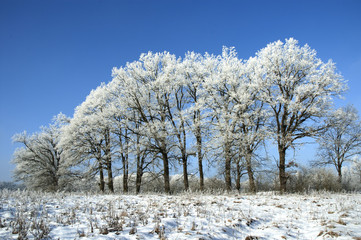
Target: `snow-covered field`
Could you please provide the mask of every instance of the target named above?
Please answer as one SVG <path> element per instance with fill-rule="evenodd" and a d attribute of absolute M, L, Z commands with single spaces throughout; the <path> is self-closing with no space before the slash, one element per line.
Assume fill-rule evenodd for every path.
<path fill-rule="evenodd" d="M 11 192 L 3 189 L 0 193 L 1 198 L 0 207 L 0 239 L 68 239 L 249 239 L 352 239 L 361 240 L 361 194 L 345 194 L 315 193 L 308 195 L 280 195 L 268 193 L 262 193 L 255 195 L 232 194 L 226 195 L 186 194 L 173 196 L 163 195 L 102 195 L 68 194 L 61 193 L 53 194 L 43 194 L 32 192 Z"/>

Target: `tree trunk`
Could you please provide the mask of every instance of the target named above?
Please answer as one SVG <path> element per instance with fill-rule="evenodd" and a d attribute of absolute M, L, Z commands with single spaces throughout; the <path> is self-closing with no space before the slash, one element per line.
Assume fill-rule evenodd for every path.
<path fill-rule="evenodd" d="M 140 137 L 138 134 L 136 138 L 137 139 L 136 144 L 136 157 L 137 161 L 136 178 L 136 194 L 139 194 L 140 192 L 142 179 L 143 173 L 144 156 L 142 157 L 141 158 L 140 143 Z M 137 130 L 139 129 L 137 124 Z"/>
<path fill-rule="evenodd" d="M 285 160 L 286 156 L 286 148 L 280 145 L 278 145 L 279 157 L 279 173 L 280 187 L 280 191 L 281 193 L 285 193 L 286 191 L 286 185 L 287 181 L 286 168 Z"/>
<path fill-rule="evenodd" d="M 112 173 L 112 164 L 111 160 L 107 159 L 107 164 L 108 180 L 108 188 L 111 193 L 114 193 L 113 176 Z"/>
<path fill-rule="evenodd" d="M 252 165 L 252 161 L 251 163 L 252 157 L 252 152 L 249 150 L 248 150 L 245 157 L 246 157 L 247 170 L 249 181 L 249 191 L 253 193 L 257 192 L 256 191 L 256 187 L 254 179 L 254 175 Z"/>
<path fill-rule="evenodd" d="M 185 190 L 187 191 L 189 188 L 188 174 L 187 169 L 187 157 L 185 156 L 182 157 L 183 171 L 183 181 Z"/>
<path fill-rule="evenodd" d="M 241 170 L 240 161 L 240 157 L 237 161 L 236 170 L 236 187 L 237 191 L 239 191 L 240 193 L 241 187 L 240 183 L 241 175 Z"/>
<path fill-rule="evenodd" d="M 177 135 L 180 146 L 182 160 L 183 170 L 183 182 L 185 191 L 187 191 L 189 188 L 188 174 L 187 167 L 187 159 L 186 138 L 186 134 L 184 125 L 184 121 L 182 119 L 181 124 L 181 133 Z"/>
<path fill-rule="evenodd" d="M 142 178 L 142 174 L 143 176 L 142 170 L 141 168 L 137 166 L 136 181 L 136 194 L 139 194 L 140 193 Z"/>
<path fill-rule="evenodd" d="M 225 177 L 226 189 L 227 191 L 231 191 L 232 186 L 231 179 L 231 163 L 230 148 L 229 143 L 225 143 Z"/>
<path fill-rule="evenodd" d="M 59 189 L 59 167 L 61 160 L 62 160 L 60 156 L 62 154 L 57 151 L 55 151 L 55 154 L 54 159 L 56 159 L 56 163 L 55 161 L 54 166 L 55 171 L 53 175 L 54 175 L 54 181 L 55 191 L 58 191 Z M 53 148 L 56 149 L 55 145 L 53 145 Z"/>
<path fill-rule="evenodd" d="M 112 170 L 111 148 L 110 143 L 111 145 L 110 138 L 110 133 L 109 129 L 106 129 L 105 134 L 105 158 L 106 166 L 108 174 L 108 183 L 107 183 L 109 191 L 112 193 L 114 193 L 113 179 Z"/>
<path fill-rule="evenodd" d="M 104 179 L 103 168 L 101 162 L 99 162 L 99 181 L 100 181 L 99 183 L 100 191 L 104 193 L 105 185 Z"/>
<path fill-rule="evenodd" d="M 204 182 L 203 167 L 203 163 L 202 146 L 202 142 L 201 131 L 199 127 L 197 127 L 196 134 L 197 148 L 198 164 L 199 172 L 200 190 L 203 191 L 204 191 Z"/>
<path fill-rule="evenodd" d="M 119 141 L 121 149 L 121 156 L 123 168 L 123 192 L 126 193 L 129 191 L 128 188 L 128 156 L 129 158 L 128 151 L 128 138 L 127 129 L 124 130 L 124 135 L 122 134 L 119 135 Z M 123 140 L 124 138 L 124 142 L 123 144 Z M 122 133 L 122 130 L 121 131 Z"/>
<path fill-rule="evenodd" d="M 338 177 L 338 181 L 341 187 L 342 185 L 342 166 L 340 163 L 337 167 Z"/>
<path fill-rule="evenodd" d="M 52 177 L 52 187 L 53 185 L 52 191 L 53 191 L 55 192 L 59 190 L 59 183 L 58 176 L 55 174 L 54 174 L 50 177 Z"/>
<path fill-rule="evenodd" d="M 123 192 L 127 193 L 128 191 L 128 165 L 127 156 L 123 156 L 123 155 L 122 153 L 123 169 Z"/>
<path fill-rule="evenodd" d="M 163 162 L 164 174 L 163 172 L 164 182 L 164 189 L 165 193 L 170 194 L 170 182 L 169 163 L 168 154 L 164 152 L 162 154 Z"/>

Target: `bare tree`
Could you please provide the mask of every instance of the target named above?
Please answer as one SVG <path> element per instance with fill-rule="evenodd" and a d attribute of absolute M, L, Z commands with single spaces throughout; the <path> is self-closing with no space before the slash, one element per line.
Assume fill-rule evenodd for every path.
<path fill-rule="evenodd" d="M 338 180 L 340 184 L 342 181 L 342 168 L 346 162 L 352 162 L 353 158 L 361 153 L 361 123 L 356 109 L 352 106 L 347 106 L 337 110 L 331 114 L 327 120 L 327 129 L 317 139 L 319 146 L 317 156 L 317 160 L 312 165 L 332 165 L 335 167 L 338 174 Z"/>

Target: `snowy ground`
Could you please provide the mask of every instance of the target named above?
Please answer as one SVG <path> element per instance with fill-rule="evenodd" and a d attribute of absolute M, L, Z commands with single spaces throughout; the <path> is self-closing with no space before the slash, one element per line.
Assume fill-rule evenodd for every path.
<path fill-rule="evenodd" d="M 328 193 L 305 195 L 281 195 L 266 193 L 262 193 L 255 195 L 238 195 L 234 194 L 218 196 L 194 194 L 185 194 L 177 196 L 157 195 L 88 195 L 59 193 L 55 194 L 42 194 L 31 192 L 12 192 L 4 190 L 0 192 L 0 239 L 39 239 L 47 237 L 53 239 L 223 239 L 351 239 L 361 240 L 361 194 L 332 194 Z"/>

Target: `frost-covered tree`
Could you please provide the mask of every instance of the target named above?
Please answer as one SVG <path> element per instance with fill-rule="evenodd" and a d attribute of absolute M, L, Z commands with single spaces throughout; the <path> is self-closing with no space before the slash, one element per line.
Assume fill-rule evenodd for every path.
<path fill-rule="evenodd" d="M 205 106 L 209 110 L 210 116 L 212 119 L 212 144 L 219 154 L 217 154 L 224 167 L 226 189 L 230 191 L 232 187 L 231 178 L 231 164 L 235 154 L 234 146 L 235 147 L 237 137 L 236 128 L 238 120 L 237 111 L 237 107 L 230 92 L 232 89 L 236 88 L 237 81 L 241 75 L 242 63 L 236 56 L 236 52 L 232 49 L 224 48 L 221 56 L 208 55 L 206 60 L 211 67 L 209 67 L 210 74 L 203 85 L 206 93 Z M 236 81 L 232 79 L 236 77 Z"/>
<path fill-rule="evenodd" d="M 12 137 L 14 142 L 22 144 L 23 146 L 15 151 L 12 161 L 16 166 L 13 174 L 16 180 L 24 182 L 28 189 L 32 189 L 48 191 L 56 191 L 64 188 L 68 181 L 70 181 L 70 174 L 66 166 L 63 151 L 59 144 L 61 133 L 61 128 L 70 121 L 65 115 L 60 113 L 53 118 L 53 122 L 47 127 L 41 127 L 41 131 L 30 135 L 25 132 L 18 134 L 16 134 Z"/>
<path fill-rule="evenodd" d="M 355 156 L 352 162 L 352 165 L 351 170 L 352 168 L 352 173 L 357 177 L 359 185 L 360 183 L 361 185 L 361 160 L 359 156 L 356 157 Z"/>
<path fill-rule="evenodd" d="M 70 122 L 70 124 L 64 128 L 61 140 L 61 145 L 66 151 L 68 156 L 71 156 L 69 165 L 77 166 L 86 163 L 88 169 L 86 173 L 89 177 L 99 174 L 99 185 L 100 191 L 104 192 L 105 188 L 104 171 L 106 170 L 108 174 L 108 190 L 114 192 L 112 167 L 114 143 L 110 130 L 110 123 L 104 114 L 104 110 L 109 104 L 109 96 L 104 83 L 96 89 L 91 91 L 84 102 L 76 108 L 74 115 Z"/>
<path fill-rule="evenodd" d="M 178 81 L 175 81 L 170 90 L 171 94 L 169 100 L 165 103 L 168 110 L 168 118 L 172 127 L 172 135 L 174 135 L 176 139 L 175 144 L 176 151 L 178 151 L 179 155 L 178 159 L 182 166 L 183 170 L 183 181 L 185 190 L 189 190 L 188 171 L 188 159 L 191 153 L 189 151 L 187 145 L 187 139 L 189 139 L 189 134 L 187 130 L 187 116 L 186 111 L 189 105 L 189 99 L 187 93 L 186 86 L 182 80 Z"/>
<path fill-rule="evenodd" d="M 143 139 L 143 143 L 147 144 L 147 151 L 153 152 L 153 158 L 162 160 L 163 167 L 164 189 L 166 193 L 170 193 L 170 168 L 171 152 L 174 145 L 174 135 L 172 135 L 173 128 L 171 124 L 168 105 L 170 100 L 172 85 L 175 75 L 175 68 L 177 61 L 176 57 L 166 52 L 162 53 L 154 53 L 149 52 L 148 54 L 142 54 L 139 60 L 128 64 L 123 68 L 113 69 L 113 77 L 112 84 L 118 85 L 124 97 L 124 103 L 128 109 L 135 113 L 139 123 L 136 134 L 140 135 Z"/>
<path fill-rule="evenodd" d="M 208 67 L 213 65 L 206 62 L 207 59 L 200 54 L 192 52 L 188 52 L 182 62 L 177 67 L 179 77 L 183 80 L 183 84 L 185 87 L 189 106 L 185 112 L 187 121 L 186 122 L 188 131 L 192 133 L 195 139 L 191 148 L 194 148 L 197 156 L 198 164 L 199 178 L 200 190 L 204 191 L 204 179 L 203 160 L 206 153 L 205 144 L 204 145 L 209 127 L 209 121 L 207 111 L 205 105 L 205 91 L 203 91 L 203 85 L 206 79 L 209 75 Z"/>
<path fill-rule="evenodd" d="M 214 129 L 212 133 L 212 138 L 222 145 L 222 155 L 225 161 L 225 166 L 224 166 L 227 190 L 231 190 L 231 171 L 232 161 L 234 161 L 236 166 L 237 180 L 236 187 L 240 187 L 239 181 L 241 174 L 241 168 L 245 165 L 248 174 L 250 191 L 255 192 L 256 188 L 254 177 L 254 168 L 252 159 L 261 142 L 265 139 L 267 131 L 266 132 L 265 123 L 267 119 L 267 112 L 264 108 L 264 104 L 260 99 L 259 83 L 254 78 L 253 74 L 256 63 L 252 59 L 246 63 L 239 59 L 234 48 L 224 48 L 221 56 L 217 57 L 209 56 L 214 62 L 209 77 L 203 86 L 207 92 L 206 105 L 211 111 Z"/>
<path fill-rule="evenodd" d="M 236 108 L 236 135 L 235 135 L 239 149 L 239 155 L 238 160 L 244 160 L 237 163 L 237 179 L 240 180 L 241 171 L 240 167 L 245 167 L 247 172 L 249 183 L 249 190 L 252 192 L 256 192 L 256 186 L 254 174 L 256 166 L 255 161 L 255 154 L 261 144 L 268 136 L 268 129 L 266 125 L 268 123 L 269 113 L 265 107 L 260 94 L 261 93 L 260 89 L 261 85 L 253 77 L 254 70 L 257 66 L 257 63 L 253 61 L 255 59 L 250 59 L 243 64 L 240 70 L 238 70 L 238 77 L 229 78 L 234 87 L 229 91 L 230 96 L 231 96 Z M 239 181 L 237 184 L 239 191 Z"/>
<path fill-rule="evenodd" d="M 108 124 L 107 125 L 108 130 L 109 128 L 109 133 L 112 137 L 113 152 L 112 155 L 114 159 L 120 159 L 122 164 L 123 180 L 123 191 L 127 193 L 129 189 L 128 185 L 129 179 L 129 167 L 130 145 L 131 138 L 129 130 L 129 122 L 128 115 L 126 107 L 118 90 L 114 85 L 108 84 L 105 89 L 107 97 L 109 102 L 102 111 L 102 114 Z"/>
<path fill-rule="evenodd" d="M 258 63 L 254 74 L 255 80 L 259 81 L 262 100 L 268 105 L 272 112 L 272 120 L 271 131 L 274 139 L 278 147 L 279 159 L 278 163 L 279 171 L 280 188 L 281 192 L 286 191 L 287 176 L 286 169 L 286 153 L 288 149 L 293 147 L 297 140 L 317 134 L 322 128 L 319 121 L 322 117 L 326 116 L 332 104 L 332 96 L 339 95 L 345 88 L 345 84 L 340 75 L 336 73 L 335 65 L 331 60 L 325 63 L 316 57 L 316 51 L 311 49 L 308 45 L 300 46 L 295 39 L 291 38 L 284 42 L 278 41 L 269 44 L 258 52 L 254 60 Z"/>
<path fill-rule="evenodd" d="M 129 187 L 128 185 L 130 176 L 134 170 L 136 174 L 136 193 L 139 193 L 141 188 L 142 178 L 145 172 L 148 168 L 154 162 L 148 149 L 148 140 L 142 132 L 143 124 L 139 115 L 139 111 L 137 111 L 132 107 L 133 105 L 132 98 L 129 98 L 129 92 L 128 84 L 131 84 L 132 79 L 127 79 L 129 77 L 123 69 L 118 69 L 117 71 L 118 75 L 108 85 L 108 90 L 112 100 L 109 106 L 106 110 L 106 114 L 111 123 L 111 131 L 114 135 L 117 147 L 115 152 L 117 157 L 121 159 L 122 164 L 123 186 L 123 191 L 128 193 Z"/>
<path fill-rule="evenodd" d="M 355 156 L 359 155 L 361 152 L 361 123 L 356 109 L 352 105 L 335 110 L 327 119 L 327 129 L 318 137 L 317 141 L 319 145 L 317 156 L 317 160 L 312 164 L 317 165 L 333 165 L 338 173 L 339 182 L 342 183 L 342 168 L 346 162 L 352 162 Z"/>

